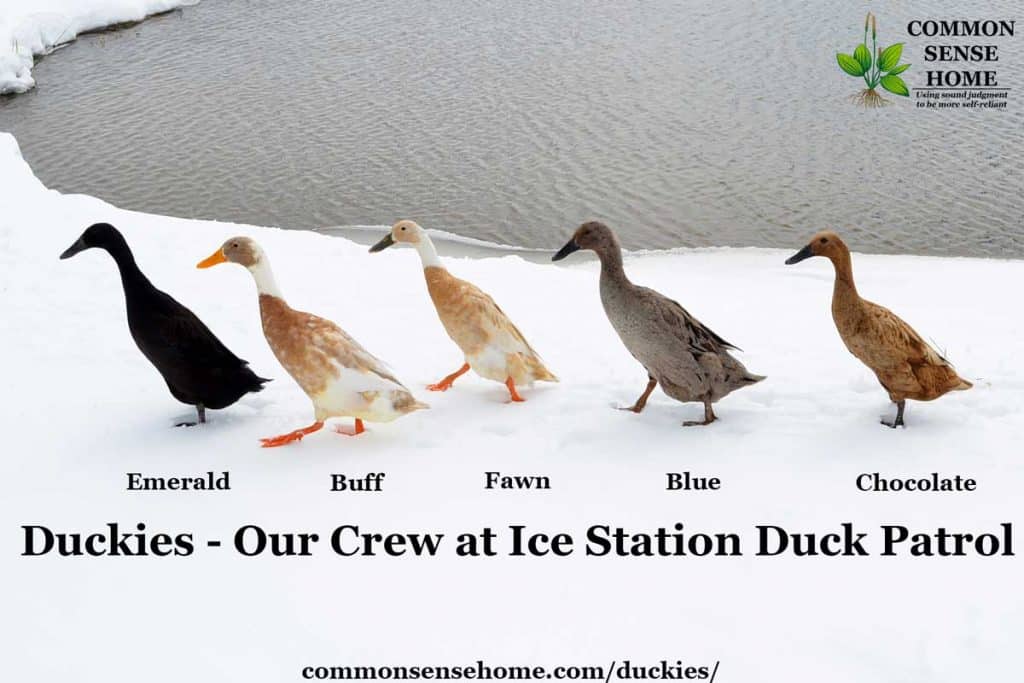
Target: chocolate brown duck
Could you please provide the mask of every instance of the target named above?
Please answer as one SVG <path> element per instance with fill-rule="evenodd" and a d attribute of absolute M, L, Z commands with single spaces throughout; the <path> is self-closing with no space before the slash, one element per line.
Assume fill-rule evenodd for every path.
<path fill-rule="evenodd" d="M 600 284 L 601 300 L 609 320 L 628 350 L 646 369 L 649 379 L 646 389 L 629 410 L 640 413 L 658 383 L 667 395 L 681 402 L 701 402 L 704 407 L 704 420 L 683 422 L 684 426 L 707 425 L 717 419 L 712 405 L 734 390 L 760 382 L 765 377 L 751 373 L 729 351 L 738 349 L 692 316 L 678 303 L 649 288 L 636 285 L 630 281 L 624 270 L 620 244 L 613 231 L 601 222 L 588 222 L 580 226 L 566 245 L 555 254 L 552 260 L 557 261 L 580 249 L 596 251 L 601 263 Z"/>
<path fill-rule="evenodd" d="M 969 389 L 974 385 L 958 375 L 952 364 L 927 343 L 912 327 L 888 309 L 860 297 L 853 278 L 851 253 L 837 233 L 824 231 L 813 236 L 809 243 L 784 263 L 791 265 L 815 256 L 823 256 L 832 262 L 835 272 L 832 306 L 832 315 L 841 338 L 850 352 L 872 370 L 897 407 L 894 421 L 882 420 L 882 424 L 894 428 L 904 425 L 905 400 L 931 401 L 949 392 Z"/>

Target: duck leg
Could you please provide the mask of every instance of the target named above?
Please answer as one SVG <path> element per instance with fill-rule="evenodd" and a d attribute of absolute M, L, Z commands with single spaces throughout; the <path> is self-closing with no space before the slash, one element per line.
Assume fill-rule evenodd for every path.
<path fill-rule="evenodd" d="M 260 439 L 264 448 L 280 446 L 297 441 L 301 440 L 304 436 L 319 430 L 324 426 L 324 422 L 318 421 L 307 427 L 295 430 L 291 432 L 277 436 Z"/>
<path fill-rule="evenodd" d="M 206 422 L 205 415 L 205 407 L 201 404 L 196 404 L 197 416 L 197 422 L 180 422 L 175 424 L 176 427 L 190 427 L 195 426 L 198 424 L 203 424 Z"/>
<path fill-rule="evenodd" d="M 339 425 L 334 427 L 334 431 L 339 434 L 349 436 L 356 436 L 365 432 L 366 431 L 362 420 L 356 417 L 354 425 L 354 430 L 350 431 Z"/>
<path fill-rule="evenodd" d="M 883 419 L 881 423 L 891 428 L 901 427 L 905 427 L 904 420 L 905 400 L 896 402 L 897 408 L 897 413 L 894 421 L 891 422 Z"/>
<path fill-rule="evenodd" d="M 639 414 L 645 408 L 647 400 L 657 384 L 657 380 L 654 378 L 649 376 L 649 381 L 645 390 L 632 407 L 620 407 L 619 410 L 628 410 Z"/>
<path fill-rule="evenodd" d="M 705 417 L 703 421 L 685 421 L 682 426 L 702 426 L 710 424 L 718 419 L 717 418 L 713 411 L 712 405 L 709 401 L 704 403 L 705 413 Z"/>
<path fill-rule="evenodd" d="M 460 369 L 453 373 L 447 376 L 438 383 L 428 385 L 427 389 L 431 391 L 447 391 L 453 384 L 455 380 L 470 369 L 470 365 L 468 363 L 464 363 Z"/>
<path fill-rule="evenodd" d="M 525 400 L 518 393 L 513 379 L 510 375 L 506 380 L 505 384 L 510 394 L 510 398 L 512 402 L 524 402 Z"/>

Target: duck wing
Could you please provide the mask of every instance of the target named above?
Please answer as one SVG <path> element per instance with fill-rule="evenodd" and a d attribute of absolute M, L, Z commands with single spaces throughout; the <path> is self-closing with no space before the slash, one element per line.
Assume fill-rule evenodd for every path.
<path fill-rule="evenodd" d="M 951 363 L 922 338 L 912 327 L 888 309 L 864 300 L 862 306 L 863 315 L 853 328 L 842 336 L 850 351 L 870 368 L 895 402 L 909 398 L 917 400 L 931 400 L 949 391 L 970 388 L 971 383 L 959 377 Z"/>
<path fill-rule="evenodd" d="M 929 364 L 936 365 L 951 365 L 948 361 L 920 336 L 911 326 L 890 310 L 880 305 L 865 301 L 866 309 L 872 324 L 868 326 L 873 342 L 872 346 L 877 350 L 878 355 L 892 357 L 913 366 Z"/>
<path fill-rule="evenodd" d="M 481 291 L 477 290 L 480 294 L 489 304 L 488 321 L 493 329 L 500 334 L 507 334 L 517 343 L 522 345 L 531 356 L 536 356 L 537 354 L 518 328 L 491 297 Z"/>
<path fill-rule="evenodd" d="M 640 288 L 649 296 L 643 297 L 651 302 L 666 329 L 673 333 L 679 340 L 687 344 L 695 355 L 706 353 L 719 353 L 740 349 L 723 338 L 698 320 L 693 316 L 677 302 L 649 288 Z"/>
<path fill-rule="evenodd" d="M 472 283 L 455 277 L 446 272 L 434 276 L 433 282 L 428 281 L 431 295 L 443 324 L 450 337 L 467 353 L 489 345 L 496 346 L 506 352 L 536 354 L 521 332 L 492 298 Z"/>
<path fill-rule="evenodd" d="M 330 367 L 346 369 L 370 376 L 378 381 L 393 384 L 397 388 L 405 389 L 385 363 L 374 356 L 338 325 L 331 321 L 309 313 L 290 310 L 285 325 L 278 329 L 271 344 L 281 361 L 304 387 L 308 380 L 300 379 L 309 372 L 335 374 Z"/>
<path fill-rule="evenodd" d="M 157 290 L 143 311 L 136 310 L 129 318 L 130 331 L 138 347 L 162 375 L 174 397 L 188 404 L 200 403 L 211 408 L 226 408 L 247 392 L 260 391 L 266 379 L 256 376 L 245 361 L 230 351 L 196 315 L 169 296 Z"/>
<path fill-rule="evenodd" d="M 622 318 L 620 336 L 632 354 L 661 385 L 665 393 L 676 400 L 714 402 L 735 390 L 762 381 L 764 377 L 750 373 L 740 361 L 730 355 L 729 350 L 736 348 L 692 316 L 677 302 L 647 288 L 639 288 L 629 299 L 629 312 Z"/>
<path fill-rule="evenodd" d="M 234 368 L 248 364 L 230 351 L 194 313 L 168 295 L 158 291 L 159 298 L 154 298 L 147 310 L 140 315 L 130 316 L 132 334 L 143 351 L 157 366 L 168 365 L 214 368 L 221 367 Z"/>
<path fill-rule="evenodd" d="M 403 389 L 406 388 L 396 377 L 388 365 L 365 349 L 362 345 L 337 325 L 329 321 L 325 321 L 333 328 L 333 335 L 329 335 L 328 343 L 334 355 L 345 367 L 370 373 L 383 380 L 394 384 Z"/>

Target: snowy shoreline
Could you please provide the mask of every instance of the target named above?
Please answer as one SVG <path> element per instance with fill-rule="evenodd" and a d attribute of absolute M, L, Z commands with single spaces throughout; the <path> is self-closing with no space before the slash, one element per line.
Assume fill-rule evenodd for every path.
<path fill-rule="evenodd" d="M 148 17 L 196 4 L 197 0 L 4 0 L 0 5 L 0 94 L 14 94 L 27 92 L 37 85 L 31 73 L 37 56 L 44 55 L 74 40 L 80 35 L 109 27 L 139 22 Z"/>
<path fill-rule="evenodd" d="M 445 246 L 445 252 L 451 256 L 473 258 L 492 258 L 504 256 L 516 256 L 530 262 L 550 263 L 554 250 L 549 248 L 504 244 L 461 235 L 443 230 L 431 229 L 431 236 L 434 241 Z M 668 249 L 623 249 L 623 254 L 628 258 L 704 253 L 759 251 L 787 253 L 783 250 L 751 246 L 712 246 L 690 247 L 681 246 Z M 382 224 L 378 225 L 341 225 L 315 229 L 309 232 L 347 239 L 361 245 L 370 246 L 387 233 L 391 226 Z M 1024 262 L 1024 259 L 977 256 L 914 254 L 882 254 L 886 256 L 940 260 L 960 260 Z M 557 266 L 569 266 L 578 261 L 595 261 L 596 257 L 592 253 L 584 251 L 574 256 L 574 262 L 557 262 Z"/>
<path fill-rule="evenodd" d="M 822 259 L 788 268 L 781 261 L 798 248 L 684 250 L 627 257 L 630 277 L 674 297 L 709 326 L 742 348 L 744 364 L 769 378 L 718 403 L 720 421 L 705 429 L 679 427 L 701 411 L 656 392 L 642 415 L 611 409 L 635 401 L 647 378 L 613 333 L 599 304 L 596 263 L 531 263 L 516 255 L 476 259 L 442 256 L 450 269 L 491 293 L 563 381 L 525 390 L 526 403 L 509 405 L 502 385 L 468 375 L 443 395 L 423 389 L 462 362 L 430 305 L 417 256 L 405 248 L 372 255 L 349 240 L 306 232 L 166 217 L 122 210 L 93 197 L 50 191 L 31 173 L 11 135 L 0 134 L 0 314 L 6 325 L 0 352 L 7 360 L 0 484 L 2 570 L 13 590 L 0 634 L 15 655 L 4 664 L 11 680 L 130 680 L 143 670 L 153 680 L 281 681 L 310 663 L 606 662 L 610 653 L 636 660 L 721 658 L 731 680 L 747 683 L 789 681 L 847 683 L 883 678 L 919 683 L 1006 679 L 1024 619 L 1017 558 L 857 557 L 593 558 L 580 553 L 562 558 L 365 557 L 245 558 L 204 544 L 254 522 L 276 530 L 326 532 L 344 522 L 370 531 L 457 533 L 515 524 L 546 532 L 583 532 L 597 523 L 642 532 L 685 523 L 687 530 L 746 533 L 757 524 L 775 524 L 794 531 L 828 532 L 849 523 L 866 532 L 895 522 L 917 532 L 990 532 L 1019 518 L 1024 430 L 1024 370 L 1015 357 L 1024 322 L 994 294 L 1024 285 L 1024 261 L 854 254 L 861 294 L 895 310 L 949 356 L 976 388 L 908 408 L 906 430 L 889 430 L 877 422 L 892 409 L 876 379 L 842 347 L 829 312 L 833 271 Z M 357 439 L 319 432 L 294 445 L 268 451 L 257 440 L 310 422 L 310 402 L 278 365 L 263 339 L 251 277 L 236 266 L 197 271 L 195 263 L 236 233 L 259 240 L 291 305 L 333 319 L 384 361 L 431 409 L 378 426 Z M 170 426 L 193 411 L 175 401 L 128 336 L 121 285 L 111 258 L 95 250 L 61 262 L 57 256 L 96 221 L 109 221 L 123 231 L 147 277 L 190 308 L 259 373 L 276 381 L 192 430 Z M 187 559 L 24 558 L 22 524 L 86 533 L 113 524 L 195 533 L 201 549 Z M 951 494 L 865 493 L 854 486 L 859 475 L 878 471 L 888 478 L 969 475 L 978 491 Z M 231 471 L 230 492 L 126 492 L 125 473 L 167 477 L 198 475 Z M 385 491 L 364 499 L 329 492 L 331 475 L 387 472 Z M 486 471 L 549 476 L 550 491 L 486 491 L 482 484 Z M 664 475 L 684 470 L 723 481 L 715 493 L 668 493 Z M 116 642 L 118 661 L 97 657 Z"/>

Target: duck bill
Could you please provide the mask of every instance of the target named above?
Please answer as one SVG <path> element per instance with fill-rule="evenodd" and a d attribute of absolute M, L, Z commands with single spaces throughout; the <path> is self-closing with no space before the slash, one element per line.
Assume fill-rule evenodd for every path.
<path fill-rule="evenodd" d="M 785 261 L 785 265 L 792 265 L 800 262 L 814 256 L 814 255 L 809 244 Z"/>
<path fill-rule="evenodd" d="M 205 259 L 204 259 L 197 264 L 197 268 L 202 269 L 208 268 L 226 262 L 227 260 L 222 249 L 218 249 L 218 250 Z"/>
<path fill-rule="evenodd" d="M 391 234 L 388 234 L 378 242 L 369 248 L 369 252 L 374 253 L 382 251 L 387 248 L 395 244 L 394 240 Z"/>
<path fill-rule="evenodd" d="M 65 260 L 88 248 L 81 237 L 75 242 L 59 256 L 60 260 Z"/>
<path fill-rule="evenodd" d="M 552 256 L 552 261 L 558 261 L 579 250 L 580 248 L 574 239 L 570 239 L 557 253 Z"/>

